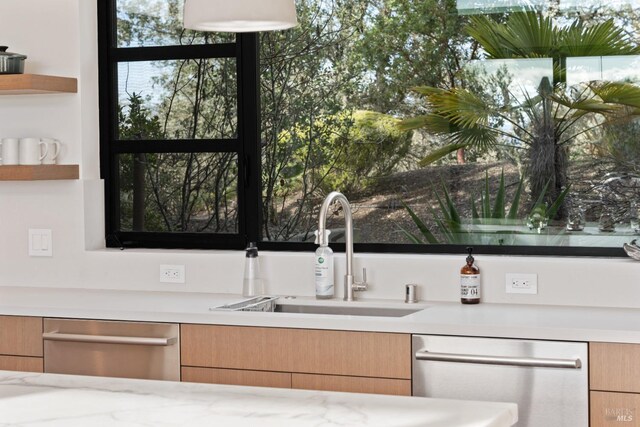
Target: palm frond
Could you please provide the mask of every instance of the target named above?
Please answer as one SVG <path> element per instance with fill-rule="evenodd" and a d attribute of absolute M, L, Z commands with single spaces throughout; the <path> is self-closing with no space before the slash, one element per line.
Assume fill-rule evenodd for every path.
<path fill-rule="evenodd" d="M 499 130 L 487 127 L 471 127 L 469 128 L 463 128 L 449 135 L 449 141 L 453 143 L 461 146 L 460 148 L 468 147 L 477 149 L 481 151 L 485 151 L 494 147 L 498 141 Z"/>
<path fill-rule="evenodd" d="M 601 99 L 603 103 L 622 105 L 635 108 L 640 108 L 640 87 L 630 83 L 620 82 L 605 82 L 601 83 L 593 83 L 589 85 L 590 89 Z"/>
<path fill-rule="evenodd" d="M 511 14 L 506 22 L 500 23 L 486 16 L 472 16 L 469 23 L 464 30 L 480 44 L 490 58 L 527 58 L 552 57 L 557 45 L 556 41 L 557 37 L 551 19 L 530 10 L 529 12 L 519 12 Z"/>
<path fill-rule="evenodd" d="M 485 171 L 485 182 L 484 195 L 482 198 L 482 212 L 483 218 L 491 218 L 490 195 L 488 175 L 488 171 Z"/>
<path fill-rule="evenodd" d="M 451 153 L 463 148 L 467 148 L 467 144 L 463 143 L 455 143 L 440 148 L 432 152 L 428 155 L 419 161 L 418 165 L 421 167 L 427 166 Z"/>
<path fill-rule="evenodd" d="M 398 122 L 397 127 L 400 131 L 408 131 L 422 128 L 436 134 L 447 134 L 455 130 L 454 125 L 446 118 L 441 115 L 432 113 L 418 116 L 402 120 Z"/>
<path fill-rule="evenodd" d="M 445 201 L 446 201 L 449 214 L 450 221 L 454 224 L 461 225 L 461 218 L 453 202 L 447 189 L 443 183 L 443 189 L 445 197 Z"/>
<path fill-rule="evenodd" d="M 404 234 L 411 243 L 416 244 L 422 244 L 425 243 L 416 236 L 415 235 L 404 228 L 402 226 L 398 225 L 399 230 Z"/>
<path fill-rule="evenodd" d="M 423 236 L 424 236 L 427 242 L 433 244 L 439 243 L 435 237 L 424 223 L 407 204 L 403 201 L 400 202 L 409 214 L 412 220 L 418 228 Z"/>
<path fill-rule="evenodd" d="M 514 196 L 509 212 L 507 216 L 508 219 L 513 220 L 517 219 L 520 201 L 523 188 L 524 179 L 521 178 L 519 181 L 518 187 Z"/>
<path fill-rule="evenodd" d="M 603 102 L 603 100 L 595 98 L 585 98 L 573 100 L 562 94 L 558 93 L 555 93 L 549 96 L 553 101 L 571 110 L 575 110 L 575 112 L 570 112 L 570 116 L 580 116 L 592 113 L 598 113 L 602 114 L 615 112 L 620 107 L 609 103 Z"/>
<path fill-rule="evenodd" d="M 505 189 L 504 172 L 504 168 L 501 173 L 500 181 L 499 186 L 494 203 L 493 212 L 491 216 L 493 219 L 504 219 L 505 215 Z"/>
<path fill-rule="evenodd" d="M 544 199 L 548 190 L 549 186 L 551 182 L 551 179 L 547 180 L 547 181 L 540 194 L 533 206 L 534 209 L 544 203 Z"/>
<path fill-rule="evenodd" d="M 623 55 L 638 53 L 638 48 L 623 28 L 619 27 L 614 23 L 613 18 L 603 22 L 586 25 L 580 20 L 576 20 L 567 28 L 558 31 L 559 35 L 559 42 L 558 46 L 561 46 L 563 56 L 579 57 L 582 56 L 600 56 Z"/>
<path fill-rule="evenodd" d="M 570 185 L 568 185 L 560 194 L 556 199 L 549 209 L 547 211 L 547 217 L 550 219 L 554 219 L 556 216 L 558 211 L 561 207 L 563 204 L 565 199 L 568 194 L 570 189 Z"/>

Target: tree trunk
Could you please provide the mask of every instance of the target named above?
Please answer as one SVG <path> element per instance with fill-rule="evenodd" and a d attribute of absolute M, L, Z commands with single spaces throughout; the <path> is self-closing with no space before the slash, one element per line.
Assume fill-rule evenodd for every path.
<path fill-rule="evenodd" d="M 144 231 L 145 205 L 145 200 L 146 196 L 145 189 L 145 169 L 146 159 L 144 153 L 133 154 L 133 218 L 132 231 Z"/>
<path fill-rule="evenodd" d="M 565 148 L 558 145 L 553 137 L 548 135 L 539 135 L 533 143 L 530 152 L 529 177 L 530 175 L 531 199 L 532 203 L 536 202 L 544 190 L 545 186 L 549 183 L 544 199 L 544 202 L 550 207 L 568 184 L 567 173 L 567 153 Z M 562 206 L 555 219 L 563 218 L 565 213 Z"/>
<path fill-rule="evenodd" d="M 552 102 L 549 95 L 553 93 L 553 88 L 547 77 L 542 79 L 538 92 L 543 99 L 542 109 L 534 124 L 534 133 L 535 137 L 530 148 L 530 154 L 529 171 L 532 203 L 536 203 L 546 186 L 547 188 L 543 202 L 549 207 L 554 203 L 567 184 L 567 151 L 565 147 L 559 145 L 555 129 L 554 118 L 552 112 Z M 557 218 L 563 218 L 565 213 L 562 206 L 558 211 Z"/>
<path fill-rule="evenodd" d="M 461 148 L 457 150 L 457 164 L 462 165 L 466 164 L 465 163 L 465 149 L 463 148 Z"/>

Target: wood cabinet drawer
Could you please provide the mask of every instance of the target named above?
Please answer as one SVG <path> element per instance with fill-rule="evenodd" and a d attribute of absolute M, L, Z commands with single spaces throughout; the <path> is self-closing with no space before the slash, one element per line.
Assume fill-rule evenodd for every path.
<path fill-rule="evenodd" d="M 43 357 L 42 325 L 42 318 L 34 317 L 0 316 L 0 355 L 9 355 L 26 356 Z"/>
<path fill-rule="evenodd" d="M 411 396 L 411 380 L 342 376 L 307 374 L 292 374 L 292 388 L 299 389 L 331 391 L 350 392 L 380 394 Z"/>
<path fill-rule="evenodd" d="M 7 356 L 0 356 L 0 370 L 15 371 L 32 372 L 43 373 L 43 358 L 33 357 Z"/>
<path fill-rule="evenodd" d="M 628 344 L 604 343 L 590 343 L 590 388 L 593 390 L 626 392 L 640 392 L 640 345 Z"/>
<path fill-rule="evenodd" d="M 590 427 L 635 427 L 640 425 L 639 413 L 640 405 L 640 394 L 602 392 L 592 391 L 590 394 L 591 402 Z"/>
<path fill-rule="evenodd" d="M 182 382 L 188 382 L 235 385 L 266 387 L 287 388 L 291 388 L 291 373 L 235 370 L 227 369 L 204 368 L 182 367 Z"/>
<path fill-rule="evenodd" d="M 286 372 L 411 379 L 411 339 L 409 334 L 378 333 L 337 331 L 198 325 L 182 325 L 181 335 L 182 341 L 182 364 L 189 366 Z"/>

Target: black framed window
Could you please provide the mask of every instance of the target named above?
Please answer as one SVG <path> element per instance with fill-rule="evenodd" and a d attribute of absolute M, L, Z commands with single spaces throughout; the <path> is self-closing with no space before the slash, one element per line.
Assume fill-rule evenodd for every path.
<path fill-rule="evenodd" d="M 101 137 L 101 169 L 106 188 L 107 246 L 119 247 L 206 248 L 243 248 L 247 240 L 258 240 L 252 222 L 257 222 L 258 166 L 259 151 L 256 143 L 258 124 L 257 65 L 257 38 L 255 34 L 238 35 L 198 33 L 182 29 L 182 1 L 149 0 L 142 2 L 130 0 L 99 1 Z"/>
<path fill-rule="evenodd" d="M 107 234 L 109 246 L 241 249 L 251 240 L 270 250 L 314 250 L 313 237 L 320 204 L 327 193 L 337 189 L 347 195 L 354 209 L 356 251 L 422 253 L 461 253 L 470 245 L 478 252 L 495 254 L 625 256 L 620 246 L 640 233 L 640 157 L 636 142 L 640 89 L 636 89 L 640 42 L 632 27 L 640 20 L 640 9 L 593 3 L 557 7 L 557 2 L 543 1 L 524 6 L 517 2 L 499 8 L 465 1 L 297 0 L 300 27 L 289 31 L 235 35 L 184 31 L 181 18 L 182 0 L 108 0 L 100 3 L 100 36 L 102 177 L 106 180 Z M 343 250 L 342 215 L 338 208 L 331 217 L 334 249 Z"/>

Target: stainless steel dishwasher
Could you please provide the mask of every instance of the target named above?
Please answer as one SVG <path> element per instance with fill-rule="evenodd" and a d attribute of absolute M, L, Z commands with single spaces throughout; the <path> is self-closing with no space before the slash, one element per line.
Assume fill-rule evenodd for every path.
<path fill-rule="evenodd" d="M 180 381 L 180 358 L 179 325 L 174 324 L 56 319 L 44 319 L 44 370 L 48 373 L 52 373 L 163 380 Z"/>
<path fill-rule="evenodd" d="M 413 396 L 485 401 L 513 402 L 518 404 L 518 427 L 585 427 L 589 426 L 588 413 L 588 347 L 586 343 L 579 343 L 502 339 L 431 336 L 420 336 L 414 335 L 412 339 L 413 359 Z"/>

